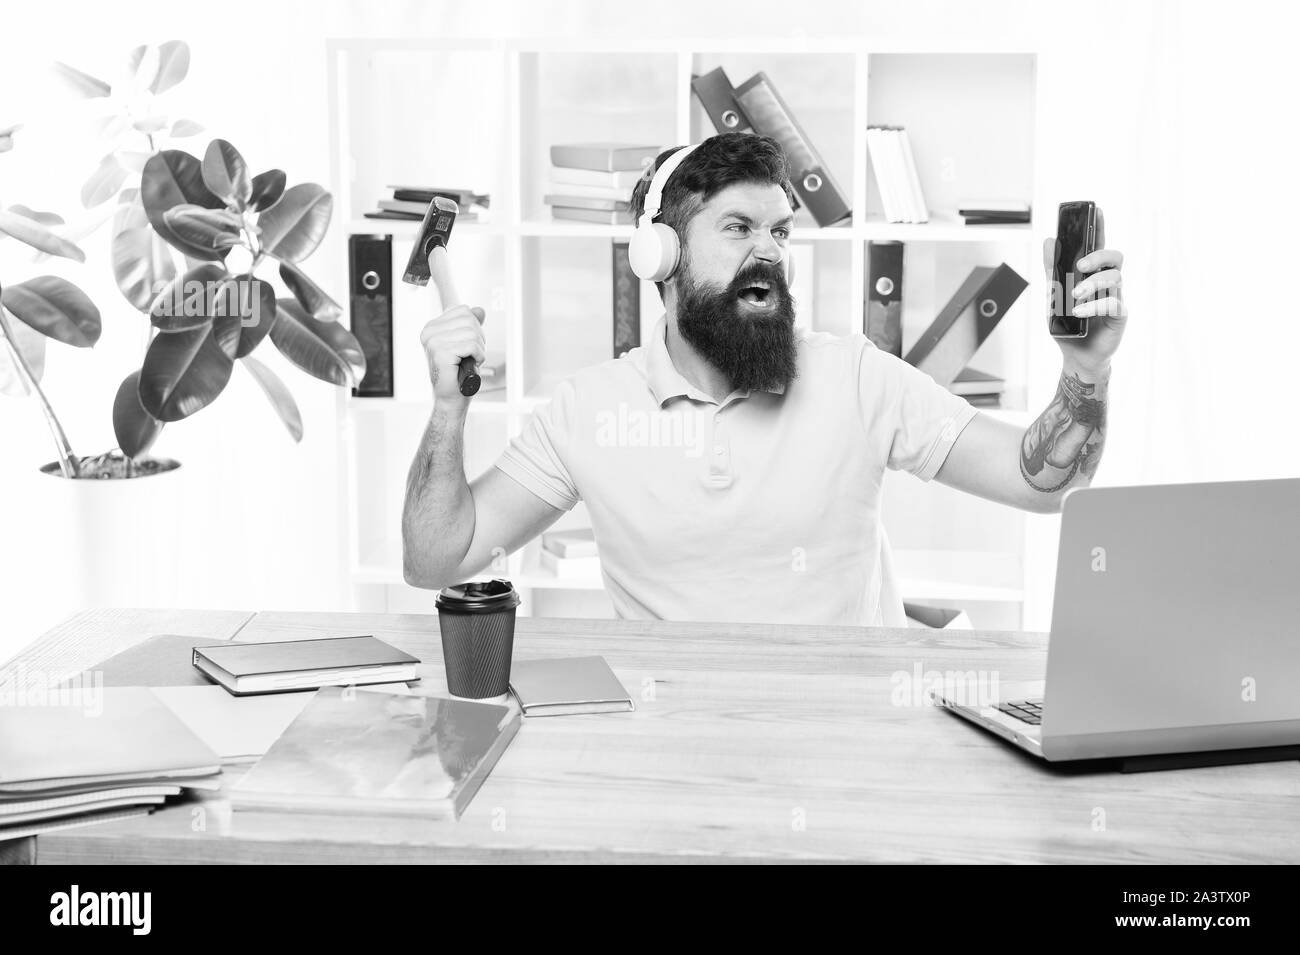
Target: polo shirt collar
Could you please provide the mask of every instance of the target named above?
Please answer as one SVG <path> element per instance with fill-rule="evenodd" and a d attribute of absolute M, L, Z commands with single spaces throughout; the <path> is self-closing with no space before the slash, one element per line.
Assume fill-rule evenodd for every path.
<path fill-rule="evenodd" d="M 673 363 L 666 344 L 667 318 L 666 312 L 658 320 L 647 347 L 646 366 L 647 380 L 653 396 L 661 407 L 672 398 L 681 396 L 716 404 L 713 398 L 687 381 L 677 369 Z M 774 394 L 784 394 L 785 386 L 778 384 L 764 390 Z M 749 397 L 750 389 L 732 393 L 738 397 Z"/>

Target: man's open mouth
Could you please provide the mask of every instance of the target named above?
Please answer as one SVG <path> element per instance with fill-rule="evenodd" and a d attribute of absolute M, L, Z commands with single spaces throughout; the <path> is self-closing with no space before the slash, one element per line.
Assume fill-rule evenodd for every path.
<path fill-rule="evenodd" d="M 759 308 L 771 308 L 777 297 L 772 292 L 769 283 L 760 281 L 747 286 L 738 293 L 738 298 L 749 306 Z"/>

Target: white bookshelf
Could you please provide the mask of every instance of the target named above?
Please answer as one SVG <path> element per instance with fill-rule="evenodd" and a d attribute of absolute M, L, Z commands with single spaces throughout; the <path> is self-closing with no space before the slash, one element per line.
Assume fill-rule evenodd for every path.
<path fill-rule="evenodd" d="M 920 334 L 972 267 L 1007 262 L 1030 283 L 973 363 L 1008 380 L 1007 407 L 983 411 L 1025 427 L 1053 393 L 1061 362 L 1037 320 L 1045 295 L 1039 250 L 1052 216 L 1035 188 L 1037 56 L 1033 51 L 876 49 L 848 38 L 792 37 L 786 42 L 708 38 L 587 44 L 567 41 L 346 39 L 328 41 L 335 208 L 348 233 L 391 234 L 395 277 L 399 279 L 419 223 L 363 218 L 392 184 L 449 184 L 491 193 L 491 212 L 484 221 L 457 223 L 450 249 L 462 297 L 486 308 L 488 348 L 507 357 L 507 389 L 474 399 L 467 428 L 467 470 L 472 478 L 491 463 L 563 375 L 611 356 L 610 241 L 629 236 L 632 228 L 552 221 L 544 203 L 551 142 L 610 140 L 668 145 L 698 141 L 714 130 L 690 92 L 690 76 L 722 65 L 737 85 L 761 68 L 780 90 L 850 200 L 854 217 L 842 225 L 821 229 L 801 210 L 791 243 L 810 250 L 814 264 L 811 327 L 838 334 L 862 331 L 869 241 L 905 241 L 904 349 Z M 1051 522 L 891 472 L 886 483 L 885 521 L 905 597 L 978 606 L 977 626 L 1046 626 L 1034 612 L 1033 586 L 1055 549 Z M 437 310 L 436 293 L 394 282 L 395 398 L 339 400 L 345 535 L 354 600 L 359 609 L 432 608 L 433 595 L 413 591 L 401 582 L 399 517 L 407 467 L 431 405 L 417 332 Z M 903 124 L 912 140 L 932 221 L 922 225 L 885 223 L 865 144 L 867 123 Z M 601 580 L 557 578 L 539 566 L 536 541 L 510 557 L 504 571 L 525 593 L 524 613 L 531 611 L 530 592 L 546 592 L 546 605 L 563 608 L 565 596 L 601 590 Z M 960 197 L 1021 197 L 1034 203 L 1032 225 L 964 227 L 955 209 Z M 642 341 L 662 313 L 653 285 L 642 283 Z M 556 526 L 581 526 L 587 518 L 581 505 Z"/>

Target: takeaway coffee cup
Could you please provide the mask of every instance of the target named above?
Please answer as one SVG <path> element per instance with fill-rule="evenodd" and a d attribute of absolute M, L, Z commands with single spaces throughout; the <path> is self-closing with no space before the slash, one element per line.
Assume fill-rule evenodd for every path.
<path fill-rule="evenodd" d="M 448 687 L 451 695 L 467 699 L 504 701 L 508 692 L 516 613 L 520 598 L 509 580 L 498 578 L 486 581 L 471 581 L 442 589 L 436 599 Z"/>

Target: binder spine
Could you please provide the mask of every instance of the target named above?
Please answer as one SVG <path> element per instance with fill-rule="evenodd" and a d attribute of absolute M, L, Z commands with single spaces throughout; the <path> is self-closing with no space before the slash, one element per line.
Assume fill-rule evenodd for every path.
<path fill-rule="evenodd" d="M 612 273 L 613 354 L 616 359 L 640 344 L 640 283 L 630 266 L 628 242 L 616 240 L 612 242 Z"/>
<path fill-rule="evenodd" d="M 901 319 L 904 255 L 904 243 L 896 241 L 868 242 L 868 257 L 869 277 L 867 289 L 865 335 L 880 349 L 897 357 L 902 357 L 902 336 Z"/>
<path fill-rule="evenodd" d="M 361 347 L 366 360 L 366 374 L 352 391 L 354 397 L 392 397 L 394 393 L 393 319 L 392 286 L 392 244 L 390 235 L 377 236 L 356 234 L 349 237 L 350 307 L 351 329 Z"/>
<path fill-rule="evenodd" d="M 753 126 L 735 97 L 735 91 L 723 68 L 719 67 L 703 75 L 693 75 L 691 83 L 693 91 L 718 133 L 739 132 L 753 132 Z"/>

